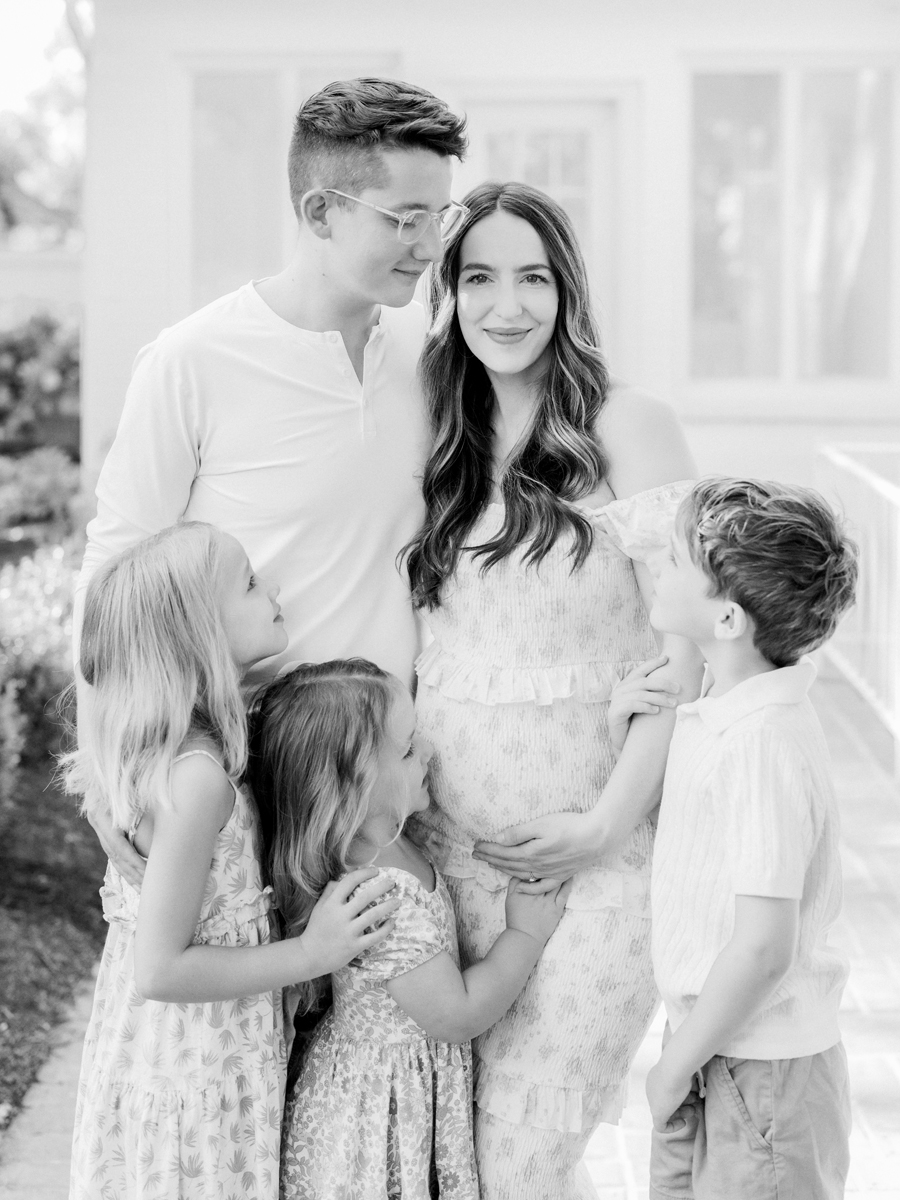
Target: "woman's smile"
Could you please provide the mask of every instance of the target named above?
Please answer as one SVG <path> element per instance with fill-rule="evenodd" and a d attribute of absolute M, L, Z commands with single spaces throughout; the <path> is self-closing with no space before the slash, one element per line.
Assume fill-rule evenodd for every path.
<path fill-rule="evenodd" d="M 510 329 L 492 328 L 484 328 L 483 332 L 495 342 L 498 344 L 514 344 L 523 341 L 526 336 L 531 332 L 531 328 L 514 328 Z"/>

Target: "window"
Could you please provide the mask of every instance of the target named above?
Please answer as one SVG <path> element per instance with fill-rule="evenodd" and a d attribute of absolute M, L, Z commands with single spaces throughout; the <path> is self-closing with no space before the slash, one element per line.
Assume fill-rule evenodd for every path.
<path fill-rule="evenodd" d="M 889 265 L 890 77 L 886 69 L 858 68 L 696 74 L 693 80 L 691 374 L 696 379 L 755 378 L 820 380 L 837 377 L 884 378 L 889 374 L 890 288 Z"/>
<path fill-rule="evenodd" d="M 623 161 L 623 145 L 628 148 L 630 131 L 623 136 L 624 109 L 632 94 L 614 90 L 607 95 L 598 87 L 588 96 L 566 99 L 548 95 L 544 101 L 483 96 L 463 96 L 460 105 L 469 116 L 470 152 L 459 173 L 456 193 L 460 198 L 469 188 L 484 180 L 527 182 L 552 196 L 570 215 L 588 268 L 592 295 L 601 325 L 602 346 L 620 371 L 628 371 L 630 347 L 627 343 L 631 297 L 628 280 L 623 280 L 620 266 L 634 236 L 631 209 L 622 192 L 632 187 L 630 160 Z"/>

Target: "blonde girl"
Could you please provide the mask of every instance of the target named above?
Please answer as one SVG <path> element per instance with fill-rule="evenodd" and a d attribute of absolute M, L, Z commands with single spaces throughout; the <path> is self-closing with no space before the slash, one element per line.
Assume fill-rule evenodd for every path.
<path fill-rule="evenodd" d="M 513 880 L 506 899 L 506 927 L 482 960 L 460 971 L 452 907 L 444 883 L 424 853 L 404 832 L 406 817 L 429 806 L 426 771 L 431 749 L 417 733 L 411 696 L 398 680 L 363 659 L 299 667 L 267 685 L 251 718 L 250 779 L 262 813 L 274 888 L 290 934 L 302 936 L 329 881 L 372 863 L 400 900 L 390 935 L 332 974 L 333 1006 L 317 1030 L 286 1109 L 282 1161 L 283 1200 L 368 1200 L 384 1196 L 415 1200 L 478 1200 L 472 1134 L 472 1084 L 469 1039 L 497 1021 L 518 994 L 563 914 L 567 884 L 539 895 Z M 302 986 L 303 1007 L 311 1007 L 322 984 L 314 980 Z"/>
<path fill-rule="evenodd" d="M 388 915 L 394 902 L 381 902 L 361 918 L 362 909 L 386 890 L 375 885 L 350 895 L 368 876 L 361 872 L 322 892 L 301 936 L 286 942 L 269 942 L 270 889 L 263 888 L 257 854 L 256 815 L 239 783 L 246 762 L 246 725 L 239 681 L 246 668 L 283 650 L 286 641 L 276 597 L 278 589 L 256 578 L 239 543 L 207 524 L 189 522 L 166 530 L 110 560 L 89 582 L 79 661 L 89 692 L 79 720 L 80 749 L 63 762 L 67 788 L 84 795 L 87 809 L 104 808 L 148 861 L 140 894 L 110 864 L 102 897 L 109 928 L 86 1039 L 77 1102 L 70 1200 L 182 1200 L 239 1195 L 246 1200 L 276 1197 L 284 1060 L 280 988 L 334 970 L 382 939 L 390 927 L 367 933 Z"/>

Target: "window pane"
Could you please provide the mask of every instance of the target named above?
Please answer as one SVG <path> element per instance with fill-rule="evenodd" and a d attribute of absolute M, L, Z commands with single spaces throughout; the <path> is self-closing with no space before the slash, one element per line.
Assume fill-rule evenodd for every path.
<path fill-rule="evenodd" d="M 590 149 L 589 133 L 583 129 L 548 128 L 540 130 L 513 130 L 493 133 L 487 138 L 488 156 L 488 178 L 503 181 L 516 180 L 528 183 L 548 193 L 568 212 L 583 242 L 589 237 L 588 208 L 589 195 L 588 164 Z"/>
<path fill-rule="evenodd" d="M 277 74 L 270 72 L 201 72 L 195 77 L 193 112 L 192 211 L 193 294 L 195 304 L 202 305 L 250 280 L 279 270 L 282 253 L 282 197 L 287 187 L 285 162 L 289 133 L 282 124 Z"/>
<path fill-rule="evenodd" d="M 800 138 L 800 180 L 798 314 L 801 373 L 810 377 L 841 375 L 884 376 L 888 370 L 889 248 L 889 149 L 890 95 L 887 71 L 867 70 L 814 72 L 804 78 Z"/>
<path fill-rule="evenodd" d="M 701 74 L 694 77 L 692 203 L 693 214 L 692 374 L 699 377 L 752 377 L 778 374 L 780 360 L 780 263 L 781 247 L 780 162 L 780 80 L 776 74 Z"/>

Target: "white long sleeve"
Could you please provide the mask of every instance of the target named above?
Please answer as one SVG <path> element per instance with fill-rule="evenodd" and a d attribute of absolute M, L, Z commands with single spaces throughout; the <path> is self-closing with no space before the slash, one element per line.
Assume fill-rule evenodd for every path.
<path fill-rule="evenodd" d="M 419 306 L 384 310 L 365 350 L 364 384 L 356 378 L 339 333 L 304 331 L 277 317 L 249 283 L 164 332 L 138 356 L 116 438 L 97 485 L 98 511 L 90 525 L 79 591 L 104 559 L 181 518 L 208 521 L 233 534 L 243 545 L 257 573 L 281 585 L 281 602 L 290 643 L 274 665 L 357 655 L 368 657 L 409 682 L 419 640 L 407 587 L 396 566 L 396 556 L 418 527 L 423 511 L 418 479 L 427 449 L 426 423 L 415 376 L 424 333 L 424 314 Z"/>

